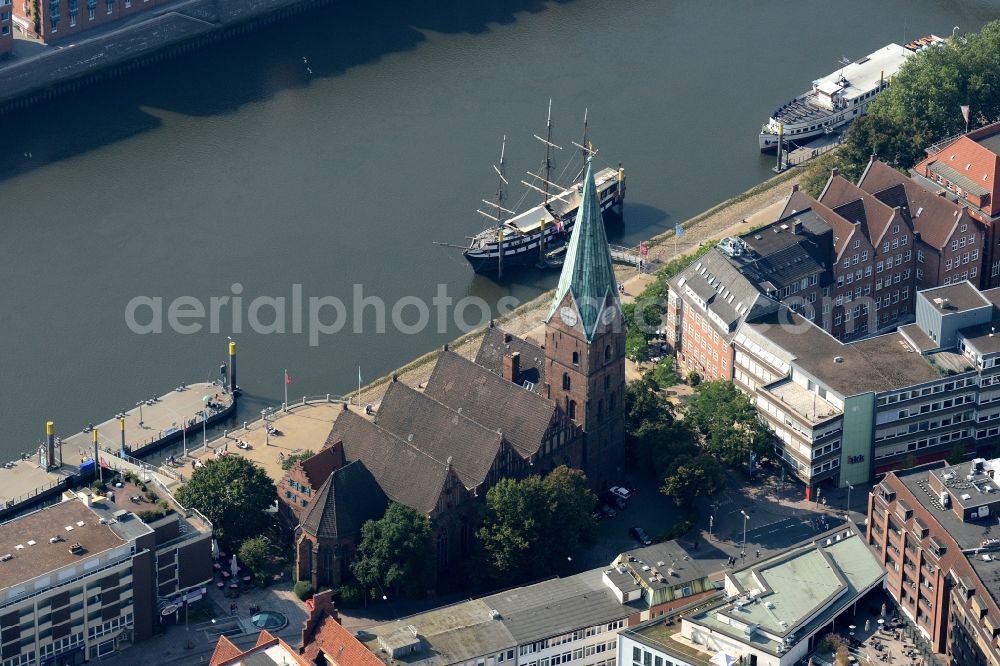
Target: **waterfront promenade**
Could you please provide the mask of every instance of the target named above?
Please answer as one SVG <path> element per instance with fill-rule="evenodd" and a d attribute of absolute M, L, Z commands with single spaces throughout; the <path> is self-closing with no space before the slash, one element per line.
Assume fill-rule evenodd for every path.
<path fill-rule="evenodd" d="M 205 418 L 211 423 L 214 417 L 228 411 L 233 406 L 233 396 L 217 383 L 202 382 L 179 387 L 155 399 L 148 399 L 124 412 L 124 441 L 132 455 L 141 454 L 145 448 L 152 446 L 167 438 L 174 440 L 183 439 L 182 424 L 186 426 L 189 445 L 202 443 Z M 93 457 L 93 434 L 89 431 L 84 431 L 62 439 L 64 460 L 79 462 Z M 98 432 L 99 447 L 103 450 L 119 451 L 122 441 L 121 423 L 116 416 L 93 426 Z M 209 407 L 210 403 L 218 407 Z"/>

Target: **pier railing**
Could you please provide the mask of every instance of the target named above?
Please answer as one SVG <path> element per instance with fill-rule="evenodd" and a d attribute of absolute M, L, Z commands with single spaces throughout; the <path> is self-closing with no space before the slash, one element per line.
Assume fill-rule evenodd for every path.
<path fill-rule="evenodd" d="M 329 393 L 311 396 L 305 395 L 298 399 L 273 407 L 264 418 L 270 423 L 272 419 L 280 415 L 292 413 L 299 409 L 315 404 L 327 403 L 332 404 L 353 404 L 352 399 L 347 396 L 339 396 Z M 188 456 L 192 458 L 206 450 L 214 450 L 225 443 L 237 439 L 237 434 L 260 426 L 263 418 L 259 416 L 252 420 L 244 421 L 243 424 L 233 429 L 224 430 L 221 435 L 216 435 L 199 446 L 188 446 Z M 179 478 L 183 482 L 183 475 Z"/>
<path fill-rule="evenodd" d="M 0 509 L 12 508 L 39 496 L 50 492 L 54 489 L 61 487 L 67 487 L 67 477 L 45 484 L 38 487 L 29 492 L 10 498 L 6 498 Z"/>

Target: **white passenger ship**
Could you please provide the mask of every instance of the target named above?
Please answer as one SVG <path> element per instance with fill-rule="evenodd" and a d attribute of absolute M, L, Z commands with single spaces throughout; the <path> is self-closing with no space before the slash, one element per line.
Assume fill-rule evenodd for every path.
<path fill-rule="evenodd" d="M 945 43 L 940 37 L 929 35 L 908 43 L 904 46 L 892 43 L 853 63 L 845 63 L 839 70 L 813 82 L 812 89 L 784 104 L 773 113 L 759 134 L 759 147 L 762 152 L 776 151 L 779 143 L 779 132 L 783 132 L 783 141 L 800 144 L 841 127 L 864 113 L 878 94 L 887 87 L 909 57 L 922 50 Z"/>

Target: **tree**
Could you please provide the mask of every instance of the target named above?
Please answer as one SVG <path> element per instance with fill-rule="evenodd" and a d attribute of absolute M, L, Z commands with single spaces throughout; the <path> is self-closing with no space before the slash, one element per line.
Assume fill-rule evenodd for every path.
<path fill-rule="evenodd" d="M 250 571 L 257 583 L 262 586 L 266 585 L 269 579 L 276 554 L 276 548 L 269 538 L 265 536 L 254 536 L 243 542 L 238 551 L 238 558 Z"/>
<path fill-rule="evenodd" d="M 648 360 L 649 356 L 648 351 L 648 341 L 645 334 L 640 331 L 636 330 L 630 328 L 626 334 L 625 351 L 627 358 L 635 362 L 642 362 Z"/>
<path fill-rule="evenodd" d="M 483 524 L 477 533 L 483 555 L 494 577 L 506 580 L 521 580 L 540 577 L 555 572 L 577 546 L 592 539 L 596 525 L 590 514 L 596 498 L 587 487 L 587 480 L 582 471 L 560 466 L 544 478 L 534 475 L 521 480 L 503 478 L 487 492 Z"/>
<path fill-rule="evenodd" d="M 677 459 L 673 470 L 665 475 L 660 489 L 663 494 L 673 497 L 678 506 L 689 506 L 696 497 L 715 495 L 722 488 L 724 481 L 724 476 L 722 467 L 716 458 L 708 453 L 702 452 L 695 456 L 685 456 Z"/>
<path fill-rule="evenodd" d="M 678 383 L 679 379 L 677 374 L 673 357 L 667 356 L 662 359 L 651 372 L 654 380 L 661 387 L 667 387 L 672 386 Z"/>
<path fill-rule="evenodd" d="M 673 404 L 663 396 L 652 372 L 646 372 L 641 379 L 626 386 L 625 400 L 626 412 L 626 434 L 630 448 L 634 453 L 641 468 L 652 470 L 656 478 L 661 478 L 675 467 L 675 460 L 682 456 L 693 456 L 698 452 L 697 443 L 689 427 L 676 418 Z"/>
<path fill-rule="evenodd" d="M 276 497 L 275 485 L 263 470 L 248 459 L 237 456 L 226 456 L 211 461 L 195 469 L 189 480 L 176 494 L 177 500 L 186 507 L 198 510 L 213 523 L 215 534 L 221 544 L 227 549 L 236 547 L 249 537 L 257 534 L 266 526 L 268 519 L 264 511 L 271 506 Z"/>
<path fill-rule="evenodd" d="M 381 597 L 390 588 L 395 596 L 417 596 L 423 593 L 429 584 L 432 571 L 432 533 L 430 521 L 407 506 L 392 502 L 381 519 L 367 521 L 362 528 L 362 536 L 352 568 L 354 575 L 365 588 L 371 590 L 373 598 Z"/>
<path fill-rule="evenodd" d="M 685 405 L 685 420 L 700 433 L 706 450 L 726 465 L 736 465 L 749 464 L 750 454 L 754 453 L 759 459 L 769 455 L 771 448 L 771 435 L 748 397 L 727 381 L 718 380 L 699 384 L 689 402 Z"/>
<path fill-rule="evenodd" d="M 300 461 L 305 460 L 315 455 L 315 452 L 311 450 L 307 450 L 285 457 L 281 464 L 281 468 L 286 471 L 290 469 L 296 463 Z"/>

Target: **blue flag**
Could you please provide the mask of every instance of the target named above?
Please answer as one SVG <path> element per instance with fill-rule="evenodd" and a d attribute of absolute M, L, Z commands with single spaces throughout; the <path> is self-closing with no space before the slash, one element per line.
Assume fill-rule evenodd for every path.
<path fill-rule="evenodd" d="M 675 224 L 675 235 L 679 237 L 684 235 L 685 231 L 683 226 L 682 225 L 678 223 L 679 224 Z"/>

